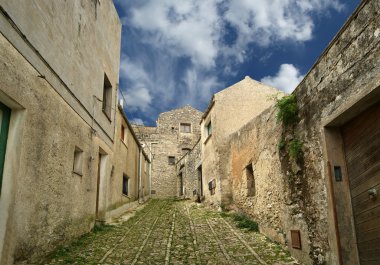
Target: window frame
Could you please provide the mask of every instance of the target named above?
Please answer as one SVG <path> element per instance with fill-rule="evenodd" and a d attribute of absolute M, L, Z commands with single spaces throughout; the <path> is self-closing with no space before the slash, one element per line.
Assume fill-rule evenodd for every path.
<path fill-rule="evenodd" d="M 74 152 L 73 167 L 72 172 L 78 175 L 83 176 L 83 159 L 84 153 L 82 149 L 77 146 L 75 146 Z"/>
<path fill-rule="evenodd" d="M 181 121 L 180 126 L 180 133 L 191 133 L 192 131 L 192 127 L 191 123 L 187 123 L 183 122 L 183 124 Z M 188 128 L 188 130 L 186 129 L 184 128 Z"/>
<path fill-rule="evenodd" d="M 112 108 L 113 94 L 113 90 L 112 85 L 107 75 L 104 72 L 103 86 L 103 90 L 102 107 L 102 111 L 111 123 Z"/>

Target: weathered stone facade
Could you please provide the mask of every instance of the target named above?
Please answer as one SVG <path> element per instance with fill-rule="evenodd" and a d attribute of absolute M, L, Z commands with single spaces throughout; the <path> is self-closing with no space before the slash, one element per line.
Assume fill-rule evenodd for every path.
<path fill-rule="evenodd" d="M 176 165 L 177 175 L 177 191 L 180 192 L 176 195 L 179 197 L 196 200 L 200 200 L 203 195 L 201 191 L 201 144 L 200 139 L 193 148 L 178 161 Z"/>
<path fill-rule="evenodd" d="M 277 108 L 271 107 L 230 136 L 229 158 L 224 159 L 225 168 L 222 174 L 229 176 L 231 190 L 222 195 L 231 196 L 234 205 L 251 216 L 259 222 L 261 230 L 272 239 L 287 244 L 293 255 L 305 264 L 339 264 L 340 256 L 343 264 L 359 264 L 359 257 L 363 260 L 370 258 L 369 252 L 358 252 L 355 232 L 351 199 L 356 200 L 350 192 L 348 180 L 349 172 L 346 171 L 343 146 L 341 138 L 341 127 L 370 106 L 380 101 L 380 47 L 379 43 L 380 27 L 379 12 L 380 8 L 379 1 L 362 1 L 359 7 L 328 47 L 294 92 L 299 109 L 299 121 L 293 125 L 283 126 L 276 121 Z M 252 165 L 256 196 L 247 196 L 247 168 Z M 291 141 L 298 139 L 302 144 L 302 158 L 296 160 L 290 156 Z M 302 249 L 292 248 L 291 230 L 300 230 Z M 336 180 L 331 173 L 338 164 L 342 169 L 343 181 Z M 362 238 L 361 233 L 368 233 L 356 230 L 356 235 Z M 374 264 L 378 261 L 373 254 Z M 377 230 L 371 230 L 373 235 Z"/>
<path fill-rule="evenodd" d="M 145 149 L 147 153 L 151 150 L 153 156 L 152 163 L 152 197 L 176 197 L 179 193 L 176 172 L 176 163 L 184 154 L 192 149 L 200 136 L 200 127 L 199 123 L 201 119 L 202 113 L 187 104 L 186 106 L 166 112 L 160 114 L 157 121 L 157 127 L 151 127 L 136 125 L 134 127 L 136 133 L 141 142 L 145 144 Z"/>
<path fill-rule="evenodd" d="M 146 201 L 150 196 L 150 174 L 149 176 L 150 162 L 149 155 L 145 153 L 136 136 L 121 106 L 118 106 L 118 110 L 116 114 L 116 125 L 113 152 L 114 150 L 113 166 L 107 185 L 107 200 L 106 221 L 123 213 L 127 210 L 134 207 L 139 203 Z"/>
<path fill-rule="evenodd" d="M 142 148 L 135 137 L 128 137 L 128 150 L 123 150 L 116 136 L 120 131 L 115 127 L 126 121 L 116 107 L 118 89 L 121 25 L 112 1 L 81 1 L 7 1 L 1 0 L 0 5 L 0 96 L 1 116 L 4 109 L 10 112 L 8 135 L 3 134 L 3 126 L 0 133 L 5 142 L 1 142 L 0 149 L 5 152 L 4 167 L 0 180 L 0 264 L 38 264 L 40 259 L 56 247 L 89 232 L 97 221 L 103 222 L 117 213 L 117 209 L 137 198 L 135 188 L 130 199 L 122 196 L 120 171 L 128 174 L 134 187 L 137 182 L 139 157 L 143 167 L 140 183 L 149 183 L 147 164 L 149 157 L 141 152 Z M 149 194 L 145 188 L 145 196 Z M 131 130 L 125 134 L 131 135 Z"/>
<path fill-rule="evenodd" d="M 231 133 L 237 130 L 268 107 L 271 106 L 277 97 L 281 97 L 284 93 L 276 89 L 263 84 L 254 80 L 247 76 L 241 81 L 215 94 L 210 102 L 209 106 L 202 118 L 201 129 L 202 127 L 202 155 L 201 159 L 202 169 L 202 180 L 204 195 L 206 202 L 220 206 L 221 203 L 228 203 L 222 201 L 222 194 L 224 194 L 223 200 L 227 197 L 225 193 L 229 191 L 229 181 L 224 171 L 224 161 L 222 161 L 228 152 L 229 146 L 226 140 Z M 211 130 L 210 133 L 207 128 L 210 124 Z M 210 187 L 215 184 L 211 192 Z"/>

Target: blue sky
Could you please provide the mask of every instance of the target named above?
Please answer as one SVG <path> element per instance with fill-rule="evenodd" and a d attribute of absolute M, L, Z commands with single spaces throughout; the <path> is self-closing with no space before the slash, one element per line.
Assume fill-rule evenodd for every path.
<path fill-rule="evenodd" d="M 217 92 L 241 80 L 247 75 L 254 79 L 290 93 L 302 79 L 360 2 L 359 0 L 182 0 L 113 0 L 123 25 L 119 87 L 125 99 L 124 108 L 130 121 L 153 126 L 159 113 L 188 104 L 204 112 L 212 95 Z"/>

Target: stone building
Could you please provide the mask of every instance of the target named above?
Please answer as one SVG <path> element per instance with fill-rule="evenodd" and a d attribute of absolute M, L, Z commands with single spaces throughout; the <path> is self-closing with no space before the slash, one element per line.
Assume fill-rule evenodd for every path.
<path fill-rule="evenodd" d="M 121 103 L 118 107 L 116 117 L 116 127 L 114 141 L 114 149 L 113 166 L 107 185 L 107 205 L 106 220 L 119 216 L 127 210 L 134 207 L 150 198 L 150 159 L 148 154 L 144 151 L 143 147 L 138 140 L 136 135 L 124 112 Z"/>
<path fill-rule="evenodd" d="M 0 264 L 38 263 L 39 259 L 58 245 L 63 244 L 91 230 L 97 220 L 102 222 L 117 213 L 116 209 L 135 199 L 138 188 L 136 179 L 137 165 L 141 160 L 141 194 L 148 195 L 148 156 L 140 151 L 141 147 L 133 135 L 130 126 L 126 126 L 127 150 L 122 150 L 117 134 L 121 123 L 128 125 L 127 121 L 116 108 L 118 91 L 121 24 L 112 1 L 78 1 L 51 1 L 47 0 L 31 1 L 16 1 L 0 0 L 0 111 L 1 115 L 0 158 Z M 130 177 L 130 197 L 122 197 L 123 173 Z"/>
<path fill-rule="evenodd" d="M 177 179 L 177 189 L 178 193 L 177 195 L 179 198 L 192 199 L 196 201 L 200 201 L 203 200 L 202 186 L 201 159 L 201 142 L 199 137 L 198 141 L 193 148 L 177 161 L 176 165 Z"/>
<path fill-rule="evenodd" d="M 224 168 L 220 174 L 228 177 L 230 190 L 222 190 L 222 201 L 229 201 L 233 206 L 250 215 L 259 222 L 261 232 L 274 240 L 288 245 L 292 255 L 305 264 L 380 264 L 379 244 L 380 240 L 380 201 L 378 197 L 380 182 L 380 53 L 379 38 L 380 34 L 379 1 L 375 0 L 362 1 L 356 10 L 319 58 L 293 93 L 299 110 L 294 123 L 284 124 L 277 122 L 276 116 L 279 110 L 273 107 L 266 110 L 229 137 L 227 142 L 229 153 L 223 161 Z"/>
<path fill-rule="evenodd" d="M 146 146 L 145 149 L 147 152 L 151 151 L 153 156 L 151 182 L 152 180 L 152 196 L 157 197 L 174 197 L 184 193 L 183 185 L 178 184 L 179 179 L 176 174 L 176 163 L 181 157 L 192 149 L 200 136 L 200 121 L 203 113 L 187 104 L 186 106 L 166 112 L 160 114 L 157 121 L 157 127 L 151 127 L 138 125 L 134 125 L 133 127 L 139 139 Z"/>
<path fill-rule="evenodd" d="M 229 147 L 226 140 L 229 135 L 237 130 L 254 117 L 273 104 L 276 98 L 284 94 L 276 89 L 263 84 L 254 80 L 247 76 L 241 81 L 215 94 L 211 100 L 209 105 L 202 117 L 201 126 L 201 148 L 202 152 L 201 159 L 202 184 L 199 193 L 203 195 L 206 201 L 210 203 L 220 204 L 222 199 L 222 195 L 229 191 L 229 182 L 225 175 L 222 159 Z"/>

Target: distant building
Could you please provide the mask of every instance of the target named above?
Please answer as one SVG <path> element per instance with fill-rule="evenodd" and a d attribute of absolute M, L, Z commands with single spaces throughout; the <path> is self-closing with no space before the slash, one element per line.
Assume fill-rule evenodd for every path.
<path fill-rule="evenodd" d="M 245 79 L 215 94 L 211 100 L 207 109 L 202 117 L 201 128 L 201 153 L 202 183 L 200 192 L 208 202 L 219 203 L 225 199 L 228 200 L 230 192 L 230 183 L 224 172 L 225 165 L 223 160 L 229 147 L 227 140 L 228 136 L 234 132 L 274 103 L 276 98 L 284 94 L 275 88 L 267 86 L 248 77 Z"/>
<path fill-rule="evenodd" d="M 118 105 L 116 119 L 116 125 L 114 147 L 113 168 L 107 183 L 107 203 L 106 222 L 112 218 L 116 217 L 150 198 L 150 154 L 145 152 L 123 111 L 122 106 Z"/>
<path fill-rule="evenodd" d="M 152 163 L 152 197 L 171 197 L 182 196 L 187 192 L 181 184 L 181 180 L 176 175 L 176 162 L 185 154 L 191 150 L 200 137 L 200 121 L 203 113 L 187 104 L 186 106 L 166 112 L 160 114 L 157 121 L 157 127 L 150 127 L 139 125 L 132 125 L 140 141 L 145 145 L 145 149 L 147 153 L 151 150 L 153 156 Z"/>

